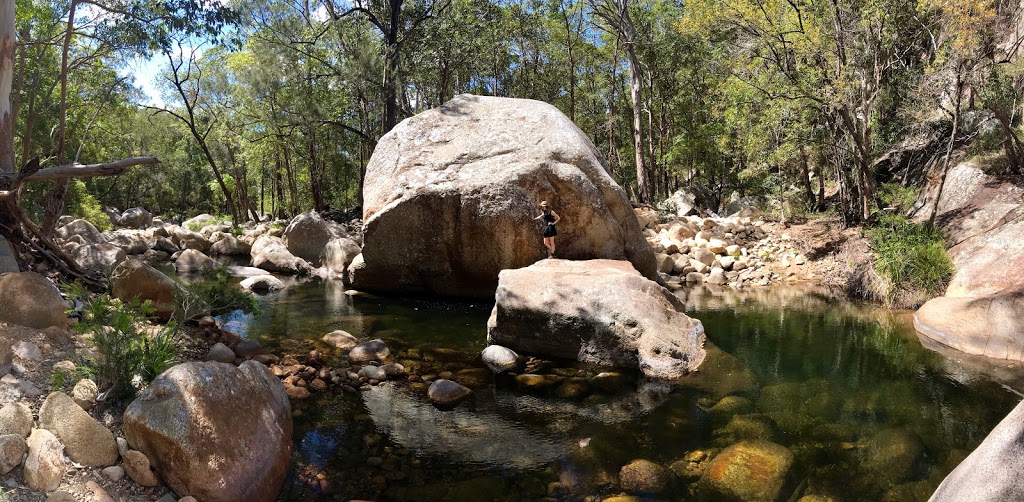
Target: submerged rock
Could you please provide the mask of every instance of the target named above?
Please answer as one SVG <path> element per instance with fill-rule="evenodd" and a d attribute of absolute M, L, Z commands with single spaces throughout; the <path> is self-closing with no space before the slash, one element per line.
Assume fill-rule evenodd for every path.
<path fill-rule="evenodd" d="M 460 402 L 472 394 L 472 390 L 462 385 L 450 380 L 444 379 L 438 379 L 431 384 L 428 390 L 428 398 L 436 404 L 443 406 L 451 406 Z"/>
<path fill-rule="evenodd" d="M 380 339 L 375 339 L 356 345 L 350 352 L 349 357 L 353 362 L 362 363 L 374 361 L 379 361 L 387 358 L 391 354 L 384 341 Z"/>
<path fill-rule="evenodd" d="M 674 477 L 673 472 L 663 466 L 641 458 L 632 462 L 621 469 L 619 477 L 622 488 L 626 491 L 632 493 L 656 495 L 665 491 L 670 485 Z"/>
<path fill-rule="evenodd" d="M 322 339 L 324 342 L 333 347 L 340 350 L 349 350 L 355 347 L 358 343 L 358 339 L 346 331 L 340 330 L 336 330 L 325 335 Z"/>
<path fill-rule="evenodd" d="M 641 276 L 628 262 L 605 260 L 572 261 L 550 259 L 525 268 L 501 271 L 495 305 L 488 323 L 488 342 L 505 346 L 516 351 L 577 360 L 588 363 L 639 368 L 647 377 L 668 379 L 681 377 L 695 370 L 705 358 L 703 324 L 684 315 L 684 308 L 677 298 L 660 285 Z"/>
<path fill-rule="evenodd" d="M 723 450 L 713 459 L 698 484 L 698 488 L 713 497 L 729 500 L 738 500 L 754 502 L 775 502 L 778 498 L 794 460 L 794 454 L 783 446 L 766 441 L 743 441 Z"/>
<path fill-rule="evenodd" d="M 873 482 L 884 487 L 891 486 L 910 479 L 915 472 L 924 452 L 924 445 L 919 437 L 912 432 L 902 429 L 886 429 L 879 432 L 866 442 L 861 450 L 863 470 L 868 473 Z"/>
<path fill-rule="evenodd" d="M 629 260 L 645 277 L 656 278 L 653 254 L 643 237 L 625 193 L 608 174 L 599 151 L 577 126 L 551 104 L 530 100 L 460 95 L 442 106 L 403 121 L 380 140 L 367 167 L 364 195 L 364 243 L 361 262 L 353 263 L 349 270 L 355 289 L 370 291 L 430 292 L 444 295 L 486 297 L 494 293 L 500 270 L 525 267 L 543 256 L 539 225 L 532 222 L 541 199 L 549 199 L 556 211 L 566 208 L 565 221 L 559 227 L 559 255 L 573 259 L 599 258 Z"/>
<path fill-rule="evenodd" d="M 490 370 L 496 374 L 512 369 L 516 366 L 518 359 L 518 354 L 508 348 L 498 345 L 490 345 L 483 350 L 480 357 Z"/>

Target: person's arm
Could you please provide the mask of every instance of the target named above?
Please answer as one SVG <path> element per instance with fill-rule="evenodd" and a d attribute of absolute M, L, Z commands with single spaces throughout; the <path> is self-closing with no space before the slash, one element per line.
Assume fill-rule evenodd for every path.
<path fill-rule="evenodd" d="M 533 218 L 533 220 L 540 220 L 544 215 L 542 212 L 541 214 Z"/>
<path fill-rule="evenodd" d="M 557 224 L 560 220 L 561 219 L 559 215 L 556 212 L 552 211 L 550 212 L 554 215 L 555 219 L 553 223 L 553 224 Z"/>

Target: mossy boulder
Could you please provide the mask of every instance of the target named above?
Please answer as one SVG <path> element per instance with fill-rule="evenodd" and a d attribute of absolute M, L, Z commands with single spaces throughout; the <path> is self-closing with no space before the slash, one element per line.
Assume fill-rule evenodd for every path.
<path fill-rule="evenodd" d="M 787 479 L 795 457 L 786 447 L 768 441 L 754 440 L 740 442 L 724 450 L 713 459 L 704 475 L 698 483 L 698 490 L 713 500 L 737 500 L 747 502 L 773 502 L 777 500 Z"/>

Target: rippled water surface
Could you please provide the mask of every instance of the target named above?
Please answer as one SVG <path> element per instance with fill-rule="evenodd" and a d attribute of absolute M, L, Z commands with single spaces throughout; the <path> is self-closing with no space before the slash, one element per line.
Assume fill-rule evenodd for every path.
<path fill-rule="evenodd" d="M 326 333 L 341 328 L 362 339 L 384 338 L 398 361 L 420 376 L 444 374 L 476 388 L 473 398 L 452 410 L 442 411 L 429 404 L 422 389 L 401 380 L 352 395 L 334 389 L 293 406 L 296 417 L 294 467 L 281 498 L 285 500 L 535 500 L 551 497 L 570 501 L 623 494 L 617 476 L 622 466 L 639 457 L 670 467 L 679 474 L 658 500 L 711 500 L 693 472 L 724 448 L 744 439 L 768 440 L 787 447 L 794 459 L 778 499 L 786 501 L 813 494 L 837 500 L 926 500 L 941 480 L 1018 401 L 1019 370 L 959 360 L 924 348 L 909 325 L 909 316 L 819 295 L 778 289 L 749 293 L 703 290 L 678 291 L 715 345 L 701 371 L 674 386 L 645 381 L 627 372 L 619 388 L 597 393 L 593 386 L 571 399 L 557 397 L 555 390 L 521 390 L 511 377 L 490 377 L 476 356 L 485 345 L 485 325 L 491 304 L 384 298 L 346 294 L 340 284 L 315 281 L 292 283 L 284 292 L 262 297 L 263 311 L 256 316 L 228 316 L 227 327 L 293 354 L 326 349 L 318 340 Z M 601 370 L 564 361 L 533 361 L 533 371 L 588 379 Z M 344 365 L 337 356 L 327 351 L 329 365 Z"/>

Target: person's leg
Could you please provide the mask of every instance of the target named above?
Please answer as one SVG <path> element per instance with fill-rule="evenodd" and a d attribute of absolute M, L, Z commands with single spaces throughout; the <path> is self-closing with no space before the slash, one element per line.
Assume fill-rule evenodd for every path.
<path fill-rule="evenodd" d="M 553 238 L 551 237 L 544 237 L 543 242 L 548 251 L 549 257 L 554 254 L 553 253 Z"/>
<path fill-rule="evenodd" d="M 556 248 L 555 243 L 555 237 L 550 237 L 549 240 L 550 240 L 550 244 L 551 256 L 554 257 Z"/>

